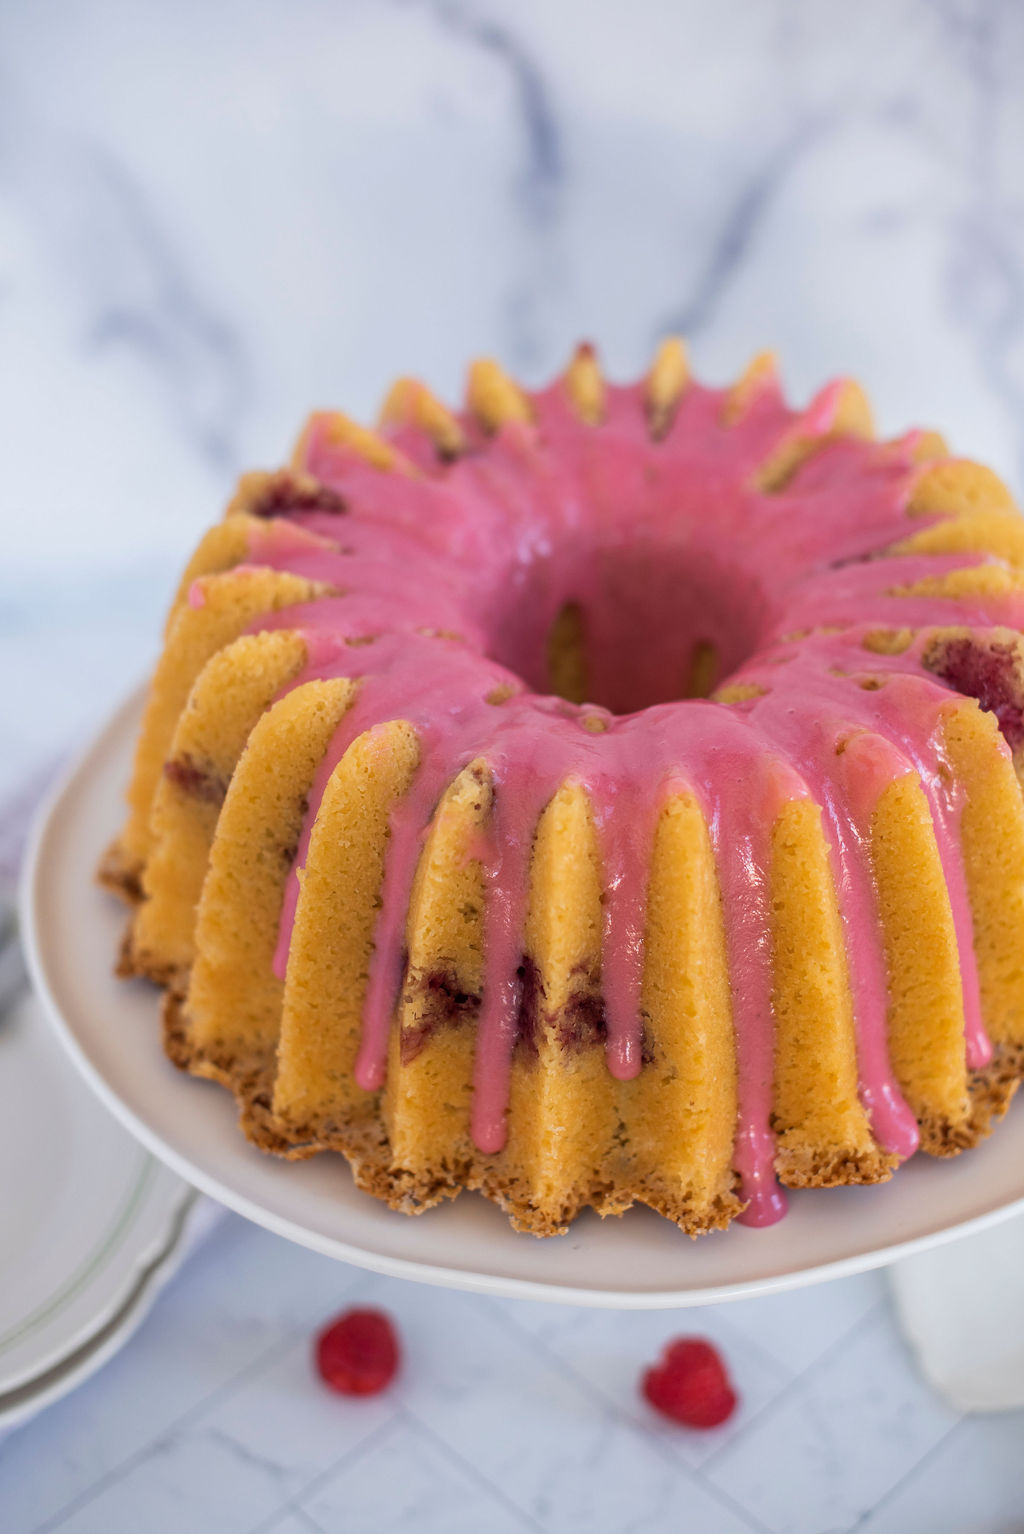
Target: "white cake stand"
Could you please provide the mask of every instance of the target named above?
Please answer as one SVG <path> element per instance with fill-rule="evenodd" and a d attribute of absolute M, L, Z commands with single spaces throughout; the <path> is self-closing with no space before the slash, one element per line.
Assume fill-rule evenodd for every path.
<path fill-rule="evenodd" d="M 564 1237 L 541 1240 L 513 1233 L 500 1211 L 475 1194 L 410 1219 L 356 1190 L 343 1159 L 328 1154 L 303 1163 L 283 1163 L 250 1147 L 237 1128 L 234 1102 L 224 1090 L 180 1074 L 161 1053 L 157 992 L 143 982 L 118 982 L 111 973 L 125 914 L 92 880 L 97 860 L 119 826 L 141 701 L 137 695 L 119 710 L 69 772 L 36 826 L 26 867 L 22 903 L 25 945 L 35 984 L 54 1029 L 81 1072 L 105 1104 L 146 1147 L 204 1192 L 271 1230 L 341 1260 L 391 1275 L 494 1294 L 618 1308 L 682 1307 L 762 1294 L 861 1271 L 988 1226 L 1024 1208 L 1024 1109 L 1013 1110 L 985 1145 L 951 1163 L 915 1158 L 887 1186 L 794 1194 L 788 1218 L 766 1231 L 738 1227 L 692 1242 L 668 1222 L 643 1209 L 604 1222 L 588 1213 Z"/>

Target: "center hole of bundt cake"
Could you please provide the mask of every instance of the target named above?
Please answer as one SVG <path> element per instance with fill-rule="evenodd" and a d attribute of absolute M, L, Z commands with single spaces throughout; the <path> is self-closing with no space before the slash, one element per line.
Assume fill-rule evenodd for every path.
<path fill-rule="evenodd" d="M 643 674 L 647 669 L 632 645 L 628 652 L 630 663 L 627 676 L 618 678 L 608 697 L 602 696 L 605 688 L 592 682 L 592 668 L 588 660 L 586 621 L 580 603 L 568 602 L 560 610 L 549 630 L 547 650 L 547 686 L 549 691 L 573 703 L 594 702 L 619 713 L 632 712 L 656 703 L 678 699 L 709 697 L 724 675 L 719 647 L 709 639 L 695 638 L 685 649 L 689 652 L 676 657 L 667 696 L 659 696 L 665 689 Z"/>
<path fill-rule="evenodd" d="M 708 697 L 758 646 L 758 616 L 764 612 L 764 598 L 753 577 L 692 556 L 692 550 L 620 549 L 593 552 L 581 568 L 540 567 L 528 572 L 513 615 L 502 624 L 494 651 L 496 658 L 520 673 L 535 690 L 554 693 L 574 703 L 590 702 L 621 715 L 679 699 Z"/>

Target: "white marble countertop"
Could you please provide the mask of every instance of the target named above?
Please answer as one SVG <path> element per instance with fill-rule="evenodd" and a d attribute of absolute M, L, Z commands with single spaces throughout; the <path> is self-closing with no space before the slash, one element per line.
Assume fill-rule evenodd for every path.
<path fill-rule="evenodd" d="M 724 381 L 761 345 L 776 346 L 795 399 L 836 371 L 857 374 L 873 396 L 882 430 L 932 423 L 1022 486 L 1024 455 L 1024 7 L 1007 0 L 632 0 L 220 1 L 52 0 L 0 9 L 0 459 L 4 556 L 0 569 L 0 800 L 37 781 L 150 663 L 164 601 L 192 542 L 217 513 L 241 467 L 279 461 L 308 407 L 323 402 L 370 414 L 392 375 L 412 370 L 454 395 L 470 355 L 491 350 L 532 381 L 554 372 L 577 337 L 594 338 L 614 374 L 636 373 L 666 326 L 687 332 L 699 373 Z M 881 1276 L 682 1317 L 596 1313 L 491 1301 L 372 1278 L 315 1257 L 231 1217 L 175 1283 L 125 1352 L 82 1390 L 15 1434 L 0 1450 L 2 1531 L 180 1531 L 540 1530 L 871 1531 L 994 1534 L 1024 1527 L 1023 1414 L 961 1420 L 927 1392 L 897 1336 Z M 700 1439 L 654 1424 L 635 1399 L 638 1370 L 680 1329 L 717 1338 L 735 1368 L 745 1405 L 731 1426 Z M 409 1367 L 393 1395 L 360 1405 L 327 1396 L 308 1371 L 309 1336 L 320 1320 L 359 1297 L 387 1305 L 402 1322 Z"/>

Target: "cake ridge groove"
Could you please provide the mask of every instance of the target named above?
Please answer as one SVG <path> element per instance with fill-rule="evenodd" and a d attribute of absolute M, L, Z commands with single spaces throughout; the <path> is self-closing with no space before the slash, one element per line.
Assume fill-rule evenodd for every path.
<path fill-rule="evenodd" d="M 881 1181 L 919 1145 L 939 1155 L 972 1145 L 1008 1103 L 1024 1056 L 1024 975 L 1014 979 L 992 933 L 1024 935 L 1024 881 L 1006 860 L 999 914 L 981 876 L 986 832 L 970 801 L 983 790 L 1013 848 L 1024 836 L 1013 755 L 1024 742 L 1024 583 L 998 549 L 1015 549 L 1006 495 L 988 473 L 953 459 L 931 434 L 874 442 L 865 397 L 847 380 L 826 387 L 803 412 L 785 406 L 773 364 L 760 358 L 731 391 L 696 384 L 681 347 L 668 343 L 641 385 L 608 384 L 590 347 L 548 389 L 529 394 L 490 363 L 472 372 L 465 411 L 452 412 L 410 379 L 395 387 L 375 433 L 329 411 L 311 417 L 289 470 L 247 478 L 219 533 L 204 540 L 182 584 L 137 758 L 132 821 L 106 863 L 106 881 L 139 898 L 124 963 L 168 986 L 164 1042 L 174 1062 L 233 1087 L 256 1143 L 291 1157 L 340 1148 L 365 1186 L 407 1209 L 477 1186 L 536 1232 L 559 1230 L 587 1203 L 609 1213 L 646 1201 L 695 1233 L 735 1218 L 767 1224 L 785 1209 L 781 1187 Z M 274 656 L 273 686 L 249 687 L 232 741 L 221 740 L 212 667 L 236 645 L 247 667 Z M 180 877 L 202 889 L 194 933 L 185 912 L 173 942 L 155 919 Z M 575 702 L 544 691 L 556 668 L 575 693 Z M 258 870 L 256 910 L 247 901 L 246 869 Z M 194 754 L 204 739 L 219 743 L 216 764 Z M 411 954 L 413 908 L 426 923 Z"/>

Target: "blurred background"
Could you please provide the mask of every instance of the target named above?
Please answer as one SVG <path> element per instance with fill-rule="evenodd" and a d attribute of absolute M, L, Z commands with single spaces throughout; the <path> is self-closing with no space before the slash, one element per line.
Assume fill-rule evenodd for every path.
<path fill-rule="evenodd" d="M 851 372 L 870 392 L 883 433 L 930 424 L 1022 488 L 1024 465 L 1024 6 L 1012 0 L 565 0 L 62 0 L 0 5 L 0 445 L 4 553 L 0 565 L 0 799 L 20 805 L 151 663 L 164 606 L 188 550 L 222 508 L 241 469 L 280 463 L 311 406 L 335 405 L 370 419 L 394 374 L 415 372 L 452 400 L 474 355 L 490 352 L 531 384 L 553 375 L 578 339 L 593 339 L 613 377 L 637 376 L 666 329 L 686 334 L 698 375 L 723 383 L 760 347 L 777 348 L 790 398 L 802 402 L 825 377 Z M 917 1379 L 890 1317 L 880 1276 L 702 1317 L 695 1329 L 723 1331 L 758 1421 L 746 1420 L 738 1447 L 651 1449 L 634 1403 L 615 1404 L 672 1322 L 498 1305 L 481 1321 L 483 1302 L 361 1278 L 229 1221 L 128 1349 L 101 1377 L 10 1441 L 0 1463 L 12 1528 L 133 1529 L 439 1529 L 1024 1529 L 1024 1487 L 1010 1451 L 1022 1419 L 958 1420 Z M 253 1424 L 298 1409 L 300 1376 L 260 1375 L 255 1358 L 305 1360 L 304 1325 L 356 1285 L 482 1351 L 460 1385 L 465 1407 L 435 1443 L 430 1425 L 375 1442 L 362 1492 L 299 1507 L 296 1478 Z M 505 1368 L 484 1415 L 536 1459 L 541 1428 L 568 1447 L 544 1475 L 459 1454 L 457 1431 Z M 166 1388 L 186 1416 L 240 1374 L 253 1378 L 247 1412 L 187 1456 L 155 1405 Z M 390 1505 L 374 1492 L 405 1466 L 419 1501 Z M 248 1489 L 218 1500 L 208 1488 L 235 1473 Z M 432 1420 L 429 1391 L 415 1420 Z"/>
<path fill-rule="evenodd" d="M 469 357 L 489 351 L 531 383 L 550 377 L 580 337 L 594 340 L 614 377 L 636 376 L 666 328 L 687 334 L 699 374 L 723 382 L 760 346 L 777 347 L 791 398 L 802 401 L 824 377 L 850 371 L 867 386 L 885 432 L 923 421 L 1020 483 L 1024 454 L 1024 7 L 1011 0 L 631 0 L 290 0 L 164 0 L 47 0 L 0 6 L 0 403 L 4 459 L 0 645 L 31 638 L 53 699 L 53 719 L 20 704 L 38 696 L 41 678 L 0 650 L 15 683 L 0 752 L 5 780 L 84 725 L 146 668 L 158 635 L 154 618 L 188 549 L 222 506 L 240 469 L 280 462 L 312 405 L 337 405 L 369 419 L 396 372 L 417 372 L 444 396 L 457 397 Z M 88 633 L 78 674 L 68 678 L 69 639 Z"/>

